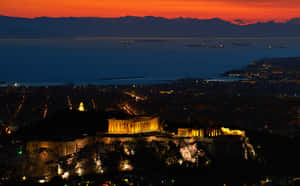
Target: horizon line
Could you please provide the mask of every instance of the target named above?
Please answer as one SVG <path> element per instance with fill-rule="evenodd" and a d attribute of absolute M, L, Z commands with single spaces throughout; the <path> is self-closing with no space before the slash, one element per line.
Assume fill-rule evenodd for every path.
<path fill-rule="evenodd" d="M 258 20 L 252 19 L 254 20 L 248 19 L 232 19 L 234 20 L 224 19 L 219 17 L 203 18 L 190 17 L 186 16 L 182 16 L 170 17 L 171 18 L 160 16 L 154 16 L 150 15 L 140 16 L 129 15 L 123 16 L 110 17 L 94 16 L 35 16 L 37 17 L 10 16 L 2 14 L 0 14 L 0 16 L 4 17 L 17 18 L 29 19 L 48 18 L 56 19 L 63 18 L 89 18 L 108 19 L 113 19 L 130 17 L 141 18 L 153 17 L 154 18 L 161 18 L 169 20 L 181 19 L 185 19 L 204 20 L 211 20 L 216 19 L 224 21 L 232 24 L 239 25 L 248 25 L 260 23 L 267 23 L 271 22 L 278 23 L 286 23 L 290 21 L 295 19 L 299 19 L 300 21 L 300 16 L 287 19 L 283 21 L 279 21 L 274 19 L 264 20 Z"/>

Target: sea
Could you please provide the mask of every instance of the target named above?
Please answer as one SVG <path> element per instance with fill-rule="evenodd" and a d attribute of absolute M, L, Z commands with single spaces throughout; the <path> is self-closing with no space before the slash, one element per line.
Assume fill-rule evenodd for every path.
<path fill-rule="evenodd" d="M 104 38 L 81 38 L 11 39 L 0 39 L 0 81 L 2 85 L 11 84 L 17 85 L 36 86 L 61 85 L 68 84 L 85 85 L 92 84 L 96 85 L 151 84 L 164 83 L 178 79 L 187 78 L 216 79 L 224 79 L 221 74 L 229 70 L 242 68 L 251 62 L 265 58 L 292 57 L 300 57 L 300 38 L 291 38 L 287 37 L 273 38 L 177 38 L 122 38 L 118 37 Z"/>

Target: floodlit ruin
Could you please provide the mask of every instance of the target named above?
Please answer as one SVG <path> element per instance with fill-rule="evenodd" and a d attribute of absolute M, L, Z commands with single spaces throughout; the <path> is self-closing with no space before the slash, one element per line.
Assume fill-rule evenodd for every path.
<path fill-rule="evenodd" d="M 158 117 L 154 117 L 144 116 L 142 117 L 137 117 L 130 119 L 109 119 L 108 122 L 108 133 L 111 134 L 136 134 L 141 133 L 158 132 L 160 131 L 159 120 L 159 118 Z"/>

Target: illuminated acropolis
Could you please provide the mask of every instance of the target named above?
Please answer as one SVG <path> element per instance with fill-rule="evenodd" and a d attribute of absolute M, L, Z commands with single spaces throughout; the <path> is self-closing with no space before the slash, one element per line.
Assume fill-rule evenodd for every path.
<path fill-rule="evenodd" d="M 178 136 L 183 137 L 204 137 L 204 129 L 196 129 L 182 128 L 178 128 Z"/>
<path fill-rule="evenodd" d="M 237 130 L 230 130 L 232 129 L 222 127 L 221 130 L 224 135 L 232 135 L 245 136 L 245 131 Z"/>
<path fill-rule="evenodd" d="M 201 129 L 183 128 L 178 128 L 178 134 L 176 134 L 180 137 L 202 137 L 200 138 L 209 137 L 213 137 L 225 135 L 225 136 L 228 135 L 245 136 L 245 131 L 237 130 L 232 130 L 228 128 L 220 127 L 222 128 L 213 128 Z"/>
<path fill-rule="evenodd" d="M 200 138 L 209 137 L 213 137 L 222 135 L 222 134 L 221 130 L 217 128 L 211 129 L 199 129 L 183 128 L 178 128 L 178 136 L 181 137 L 202 137 Z"/>
<path fill-rule="evenodd" d="M 156 132 L 160 132 L 159 119 L 158 117 L 151 117 L 145 116 L 143 117 L 137 117 L 130 119 L 120 120 L 122 119 L 109 119 L 108 122 L 108 133 L 111 134 L 134 134 L 141 133 Z"/>

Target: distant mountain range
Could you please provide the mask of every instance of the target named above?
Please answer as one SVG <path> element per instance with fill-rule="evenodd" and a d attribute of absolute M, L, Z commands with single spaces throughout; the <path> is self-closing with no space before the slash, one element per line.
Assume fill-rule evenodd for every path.
<path fill-rule="evenodd" d="M 101 37 L 119 36 L 130 37 L 265 37 L 288 36 L 300 36 L 300 18 L 295 18 L 283 23 L 268 22 L 264 23 L 258 23 L 246 25 L 240 25 L 236 24 L 216 18 L 204 20 L 200 19 L 182 18 L 168 19 L 160 17 L 132 17 L 132 16 L 116 18 L 62 18 L 53 18 L 43 17 L 30 19 L 28 18 L 23 18 L 0 16 L 0 38 L 38 38 L 47 37 Z"/>

